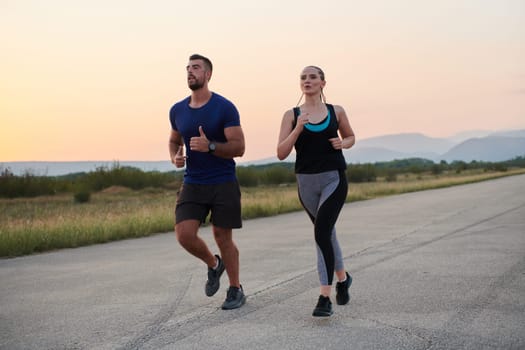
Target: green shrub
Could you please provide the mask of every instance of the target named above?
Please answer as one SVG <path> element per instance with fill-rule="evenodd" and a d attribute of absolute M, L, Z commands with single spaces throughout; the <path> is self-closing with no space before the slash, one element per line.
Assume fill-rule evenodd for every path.
<path fill-rule="evenodd" d="M 23 176 L 15 176 L 8 167 L 5 169 L 0 169 L 0 197 L 12 198 L 19 197 L 34 197 L 44 195 L 52 195 L 58 192 L 62 188 L 55 178 L 39 176 L 34 175 L 28 171 Z"/>
<path fill-rule="evenodd" d="M 387 169 L 385 179 L 388 182 L 393 182 L 397 181 L 397 171 L 394 169 Z"/>
<path fill-rule="evenodd" d="M 162 187 L 175 181 L 182 178 L 182 173 L 164 173 L 156 171 L 150 172 L 145 172 L 137 168 L 131 167 L 121 167 L 118 163 L 114 163 L 112 167 L 99 167 L 94 171 L 87 174 L 77 180 L 77 185 L 81 185 L 93 191 L 99 191 L 112 186 L 121 186 L 130 188 L 136 190 L 143 189 L 147 187 Z"/>
<path fill-rule="evenodd" d="M 77 203 L 88 203 L 91 197 L 91 193 L 89 191 L 85 190 L 80 190 L 82 191 L 75 192 L 74 195 L 74 202 Z"/>
<path fill-rule="evenodd" d="M 257 172 L 251 167 L 237 167 L 236 172 L 237 176 L 240 186 L 249 187 L 256 187 L 259 183 Z"/>
<path fill-rule="evenodd" d="M 434 164 L 433 166 L 432 164 L 431 170 L 432 174 L 437 175 L 442 173 L 443 171 L 443 166 L 440 164 Z"/>
<path fill-rule="evenodd" d="M 355 183 L 368 182 L 372 182 L 376 181 L 377 176 L 375 166 L 371 164 L 359 164 L 355 165 L 351 164 L 347 166 L 346 174 L 348 181 Z"/>
<path fill-rule="evenodd" d="M 296 178 L 295 173 L 293 168 L 283 165 L 276 165 L 278 166 L 267 167 L 262 174 L 261 183 L 268 185 L 276 185 L 290 183 L 296 183 Z"/>

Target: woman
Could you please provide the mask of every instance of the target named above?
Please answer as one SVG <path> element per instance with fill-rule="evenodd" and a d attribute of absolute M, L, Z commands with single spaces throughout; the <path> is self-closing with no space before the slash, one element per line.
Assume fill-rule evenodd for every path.
<path fill-rule="evenodd" d="M 326 84 L 324 73 L 318 66 L 306 66 L 300 76 L 300 86 L 303 94 L 299 101 L 304 97 L 304 104 L 285 112 L 282 120 L 277 149 L 277 157 L 283 161 L 291 152 L 294 147 L 296 151 L 295 171 L 297 179 L 299 199 L 314 225 L 315 240 L 317 247 L 317 265 L 321 287 L 318 302 L 313 312 L 313 316 L 330 316 L 333 312 L 330 297 L 334 271 L 338 280 L 336 287 L 336 300 L 339 305 L 347 304 L 350 299 L 348 290 L 352 282 L 352 278 L 344 269 L 342 253 L 335 233 L 335 223 L 346 199 L 348 187 L 345 174 L 346 162 L 341 149 L 351 148 L 355 142 L 355 136 L 345 111 L 341 106 L 326 104 L 323 88 Z"/>

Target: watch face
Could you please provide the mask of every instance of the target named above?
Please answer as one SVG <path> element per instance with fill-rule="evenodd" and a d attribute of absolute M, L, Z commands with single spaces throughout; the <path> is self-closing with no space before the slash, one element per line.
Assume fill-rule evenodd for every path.
<path fill-rule="evenodd" d="M 209 143 L 208 149 L 209 147 L 209 152 L 214 152 L 216 147 L 215 143 Z"/>

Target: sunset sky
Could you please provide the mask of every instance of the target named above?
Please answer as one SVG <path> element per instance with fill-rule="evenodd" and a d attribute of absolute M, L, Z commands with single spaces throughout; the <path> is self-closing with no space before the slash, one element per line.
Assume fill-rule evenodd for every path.
<path fill-rule="evenodd" d="M 246 154 L 240 161 L 254 160 L 274 156 L 281 119 L 284 112 L 295 105 L 300 96 L 299 74 L 305 65 L 316 65 L 325 69 L 327 84 L 325 92 L 329 103 L 343 105 L 358 139 L 393 133 L 418 132 L 434 137 L 446 137 L 465 130 L 525 129 L 525 0 L 377 0 L 365 1 L 343 0 L 267 0 L 263 1 L 229 0 L 214 1 L 143 0 L 0 0 L 0 161 L 151 160 L 168 160 L 169 110 L 174 103 L 189 95 L 185 69 L 190 53 L 207 55 L 215 65 L 209 88 L 234 102 L 239 110 L 246 139 Z"/>

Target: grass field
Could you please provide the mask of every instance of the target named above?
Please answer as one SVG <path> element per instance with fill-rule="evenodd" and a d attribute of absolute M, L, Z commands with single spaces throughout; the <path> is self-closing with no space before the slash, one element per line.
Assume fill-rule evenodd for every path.
<path fill-rule="evenodd" d="M 89 202 L 80 204 L 74 202 L 71 194 L 32 198 L 0 199 L 0 257 L 12 257 L 58 249 L 75 247 L 149 235 L 173 230 L 176 190 L 150 189 L 135 191 L 120 187 L 112 187 L 94 194 Z M 454 173 L 435 175 L 399 175 L 396 181 L 388 182 L 382 179 L 370 183 L 350 184 L 347 202 L 363 200 L 390 195 L 458 185 L 525 173 L 525 169 L 513 169 L 506 172 L 465 171 L 459 174 Z M 270 187 L 242 188 L 243 219 L 248 219 L 276 215 L 301 209 L 296 190 L 295 184 Z"/>

